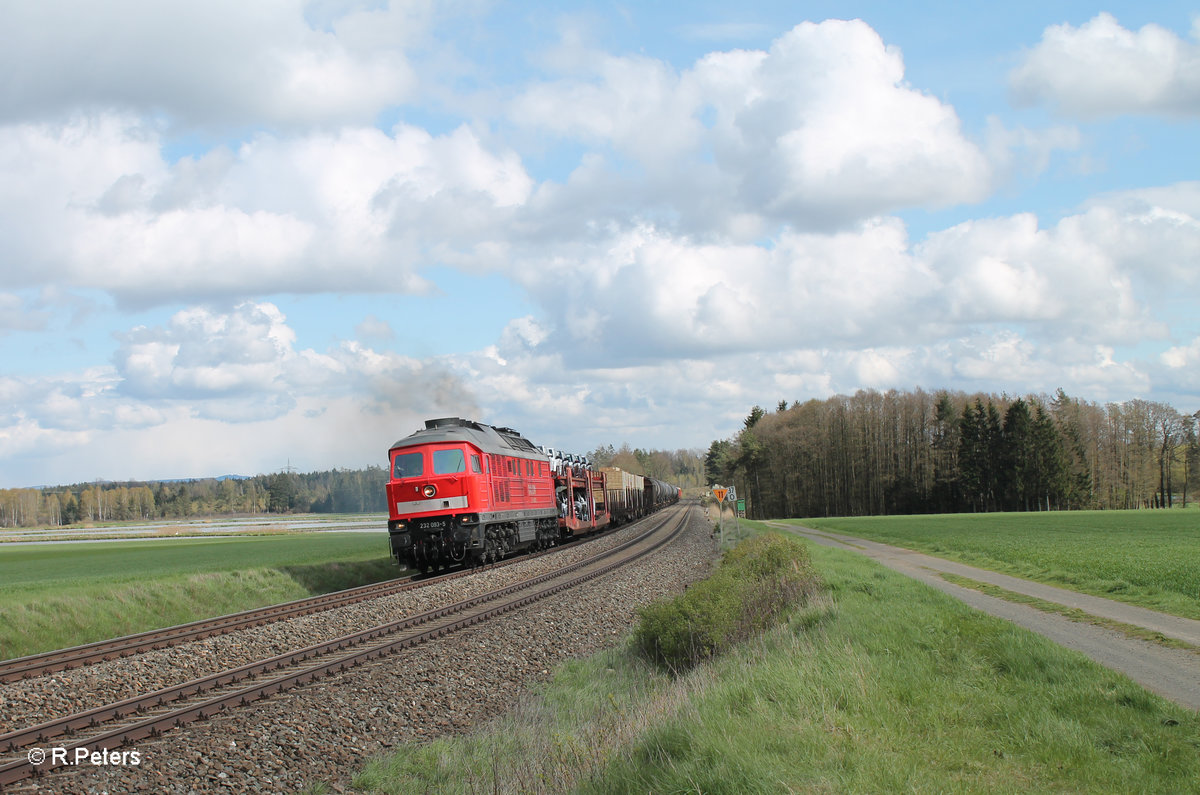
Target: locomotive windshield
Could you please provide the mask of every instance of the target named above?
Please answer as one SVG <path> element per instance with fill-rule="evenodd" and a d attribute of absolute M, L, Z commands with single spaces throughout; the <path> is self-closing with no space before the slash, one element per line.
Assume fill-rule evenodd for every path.
<path fill-rule="evenodd" d="M 452 474 L 464 472 L 466 468 L 465 456 L 462 449 L 439 449 L 433 451 L 433 468 L 434 474 Z"/>
<path fill-rule="evenodd" d="M 400 454 L 396 456 L 393 466 L 393 478 L 398 479 L 422 476 L 423 472 L 423 455 L 419 451 L 414 453 Z"/>

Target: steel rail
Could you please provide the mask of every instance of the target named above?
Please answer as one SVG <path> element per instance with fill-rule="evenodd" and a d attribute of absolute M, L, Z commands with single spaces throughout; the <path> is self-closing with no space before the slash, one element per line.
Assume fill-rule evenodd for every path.
<path fill-rule="evenodd" d="M 309 614 L 413 588 L 413 578 L 398 579 L 231 614 L 61 649 L 0 661 L 0 682 L 8 682 L 67 670 L 89 664 L 128 656 L 145 651 L 165 648 L 182 642 L 195 640 Z"/>
<path fill-rule="evenodd" d="M 84 729 L 172 702 L 318 657 L 334 655 L 333 659 L 310 664 L 263 682 L 179 708 L 61 746 L 68 759 L 76 749 L 111 750 L 148 737 L 154 737 L 174 727 L 209 717 L 229 707 L 243 705 L 358 665 L 369 660 L 440 637 L 537 601 L 612 571 L 658 549 L 673 540 L 683 529 L 691 509 L 685 509 L 672 519 L 667 517 L 639 536 L 602 553 L 551 572 L 452 604 L 347 636 L 151 693 L 1 735 L 0 745 L 9 753 Z M 0 787 L 71 763 L 35 765 L 26 757 L 0 764 Z M 378 641 L 344 655 L 341 650 Z M 421 626 L 444 618 L 449 619 L 420 630 Z M 515 598 L 490 606 L 486 605 L 516 594 Z M 654 535 L 672 523 L 670 533 Z M 546 587 L 523 594 L 547 582 Z"/>

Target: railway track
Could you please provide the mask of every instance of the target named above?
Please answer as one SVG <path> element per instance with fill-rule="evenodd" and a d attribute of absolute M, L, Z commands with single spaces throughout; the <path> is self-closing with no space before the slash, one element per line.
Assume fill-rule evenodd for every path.
<path fill-rule="evenodd" d="M 272 695 L 493 618 L 605 574 L 669 543 L 686 525 L 688 511 L 674 511 L 671 516 L 654 518 L 650 529 L 624 544 L 556 571 L 427 612 L 192 681 L 0 735 L 0 787 L 68 765 L 80 754 L 106 753 L 169 730 Z M 55 741 L 56 756 L 47 756 L 39 746 Z"/>
<path fill-rule="evenodd" d="M 468 575 L 475 570 L 465 569 L 433 577 L 416 576 L 400 578 L 227 615 L 37 654 L 0 661 L 0 683 L 35 677 L 171 646 L 337 608 Z M 555 551 L 551 549 L 533 555 L 517 556 L 489 565 L 490 568 L 502 567 Z M 587 540 L 598 539 L 607 534 L 596 534 Z"/>

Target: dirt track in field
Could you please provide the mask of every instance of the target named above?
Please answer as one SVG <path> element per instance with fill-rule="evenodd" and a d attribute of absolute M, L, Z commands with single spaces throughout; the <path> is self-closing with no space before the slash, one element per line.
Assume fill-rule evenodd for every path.
<path fill-rule="evenodd" d="M 1153 692 L 1190 709 L 1200 710 L 1200 653 L 1184 649 L 1168 648 L 1151 642 L 1134 639 L 1124 634 L 993 597 L 945 581 L 938 573 L 953 574 L 1054 603 L 1078 609 L 1095 616 L 1143 628 L 1200 647 L 1200 621 L 1172 616 L 1098 597 L 1078 593 L 859 538 L 787 524 L 767 522 L 772 526 L 795 533 L 819 544 L 860 552 L 892 569 L 919 580 L 989 614 L 1009 620 L 1122 673 Z"/>

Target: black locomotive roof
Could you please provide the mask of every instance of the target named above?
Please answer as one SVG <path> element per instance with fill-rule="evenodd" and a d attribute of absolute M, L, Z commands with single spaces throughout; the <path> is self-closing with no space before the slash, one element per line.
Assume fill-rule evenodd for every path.
<path fill-rule="evenodd" d="M 546 456 L 516 431 L 510 428 L 493 426 L 455 417 L 426 420 L 424 429 L 415 432 L 393 444 L 390 450 L 422 444 L 445 442 L 470 442 L 484 452 L 489 453 L 547 460 Z"/>

